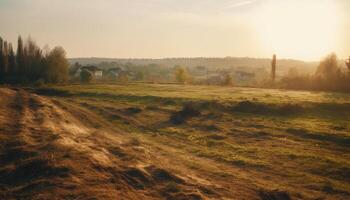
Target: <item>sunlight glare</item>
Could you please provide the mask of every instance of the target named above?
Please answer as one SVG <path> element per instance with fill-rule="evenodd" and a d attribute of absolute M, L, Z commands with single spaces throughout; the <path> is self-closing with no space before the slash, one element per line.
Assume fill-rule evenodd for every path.
<path fill-rule="evenodd" d="M 275 53 L 283 57 L 293 58 L 300 58 L 308 60 L 316 60 L 328 53 L 332 52 L 335 47 L 334 45 L 338 35 L 338 24 L 337 8 L 334 1 L 328 0 L 321 1 L 317 4 L 306 1 L 290 1 L 292 0 L 280 1 L 270 0 L 258 13 L 255 20 L 257 32 L 261 42 L 267 52 L 272 54 Z"/>

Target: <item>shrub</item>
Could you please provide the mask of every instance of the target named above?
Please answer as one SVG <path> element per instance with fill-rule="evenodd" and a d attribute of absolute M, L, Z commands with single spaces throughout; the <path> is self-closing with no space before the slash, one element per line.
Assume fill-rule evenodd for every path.
<path fill-rule="evenodd" d="M 223 81 L 223 85 L 228 86 L 232 86 L 233 85 L 233 81 L 231 76 L 229 75 L 231 74 L 226 74 Z"/>
<path fill-rule="evenodd" d="M 201 114 L 198 108 L 192 103 L 187 103 L 189 104 L 185 104 L 182 110 L 173 114 L 170 119 L 170 121 L 174 124 L 180 124 L 184 123 L 190 118 L 195 117 L 201 115 Z"/>
<path fill-rule="evenodd" d="M 184 83 L 183 84 L 188 82 L 190 79 L 189 75 L 186 69 L 185 69 L 181 67 L 180 67 L 176 69 L 176 75 L 175 73 L 176 79 L 176 81 L 180 83 Z"/>
<path fill-rule="evenodd" d="M 45 84 L 45 80 L 43 79 L 39 79 L 34 83 L 34 87 L 43 87 Z"/>

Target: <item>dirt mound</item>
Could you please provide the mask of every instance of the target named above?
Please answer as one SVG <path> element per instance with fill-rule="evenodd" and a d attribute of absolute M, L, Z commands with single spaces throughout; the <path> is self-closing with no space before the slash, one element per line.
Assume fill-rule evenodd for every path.
<path fill-rule="evenodd" d="M 173 114 L 170 119 L 171 123 L 175 124 L 176 125 L 185 123 L 188 119 L 201 115 L 201 113 L 198 107 L 193 103 L 188 103 L 183 106 L 182 110 Z"/>
<path fill-rule="evenodd" d="M 272 191 L 260 191 L 259 193 L 259 197 L 260 195 L 261 200 L 292 200 L 290 196 L 287 192 L 283 191 L 274 190 Z"/>

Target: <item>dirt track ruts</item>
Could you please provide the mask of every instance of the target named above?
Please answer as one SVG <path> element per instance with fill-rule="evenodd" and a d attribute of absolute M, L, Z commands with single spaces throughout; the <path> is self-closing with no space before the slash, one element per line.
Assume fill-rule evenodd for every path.
<path fill-rule="evenodd" d="M 230 195 L 230 190 L 218 185 L 212 185 L 189 173 L 185 176 L 186 172 L 177 174 L 165 168 L 162 163 L 167 163 L 167 158 L 160 162 L 161 155 L 157 155 L 153 149 L 143 146 L 140 142 L 124 133 L 111 128 L 88 111 L 66 103 L 33 94 L 22 89 L 14 89 L 0 88 L 0 128 L 0 164 L 0 199 L 222 199 L 222 192 L 229 199 L 233 199 L 234 194 Z M 247 194 L 238 199 L 258 199 L 253 190 L 245 188 Z M 180 172 L 182 167 L 178 167 Z"/>

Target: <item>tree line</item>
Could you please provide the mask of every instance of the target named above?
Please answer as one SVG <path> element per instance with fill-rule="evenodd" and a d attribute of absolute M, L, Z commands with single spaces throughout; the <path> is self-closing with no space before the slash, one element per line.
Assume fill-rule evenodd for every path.
<path fill-rule="evenodd" d="M 19 84 L 27 84 L 40 82 L 41 83 L 57 83 L 66 82 L 68 79 L 68 71 L 69 65 L 66 56 L 65 50 L 61 47 L 56 47 L 51 50 L 47 47 L 41 49 L 34 40 L 29 37 L 24 41 L 20 35 L 18 37 L 17 51 L 14 50 L 13 45 L 0 37 L 0 83 Z"/>
<path fill-rule="evenodd" d="M 348 67 L 348 69 L 343 67 L 336 54 L 332 53 L 323 59 L 319 64 L 314 74 L 310 75 L 305 75 L 301 74 L 295 69 L 291 68 L 287 75 L 280 80 L 279 85 L 281 88 L 292 89 L 315 90 L 339 91 L 344 92 L 350 92 L 350 59 L 346 64 Z"/>

